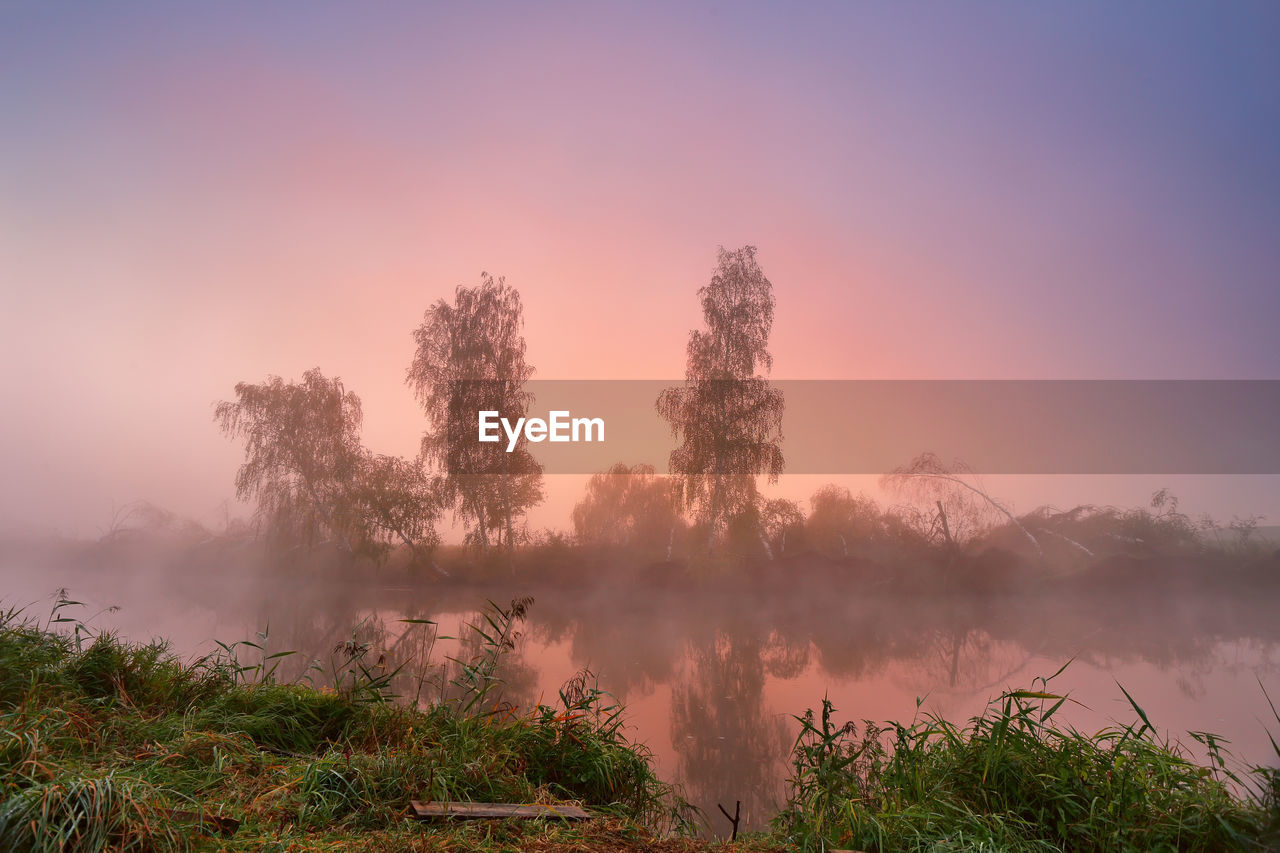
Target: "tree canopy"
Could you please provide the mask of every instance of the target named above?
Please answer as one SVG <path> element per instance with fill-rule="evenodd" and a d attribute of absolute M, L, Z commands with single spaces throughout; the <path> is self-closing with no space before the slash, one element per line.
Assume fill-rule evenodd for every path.
<path fill-rule="evenodd" d="M 572 510 L 572 521 L 576 537 L 583 543 L 618 545 L 645 548 L 666 547 L 671 540 L 678 516 L 672 482 L 668 478 L 655 475 L 654 466 L 643 464 L 632 466 L 619 463 L 606 472 L 593 475 L 587 484 L 585 497 Z"/>
<path fill-rule="evenodd" d="M 657 410 L 669 423 L 679 445 L 670 454 L 670 469 L 681 477 L 680 498 L 713 536 L 733 519 L 757 510 L 756 476 L 764 475 L 773 483 L 783 470 L 782 435 L 783 395 L 761 376 L 773 367 L 767 346 L 773 320 L 774 301 L 771 284 L 755 259 L 755 247 L 747 246 L 734 251 L 719 249 L 718 266 L 709 284 L 698 290 L 706 329 L 693 331 L 687 348 L 686 384 L 664 390 L 656 402 Z"/>
<path fill-rule="evenodd" d="M 236 400 L 217 403 L 214 416 L 225 434 L 245 440 L 245 460 L 236 474 L 236 488 L 239 499 L 257 501 L 259 515 L 276 531 L 287 529 L 311 542 L 323 530 L 339 538 L 346 550 L 353 550 L 354 525 L 347 496 L 347 485 L 359 468 L 361 453 L 359 434 L 363 416 L 359 396 L 345 390 L 339 378 L 326 379 L 317 367 L 306 372 L 301 383 L 285 382 L 280 376 L 271 376 L 262 384 L 241 382 L 235 386 Z"/>
<path fill-rule="evenodd" d="M 263 383 L 237 383 L 235 400 L 217 403 L 214 418 L 228 436 L 245 440 L 245 460 L 236 475 L 237 497 L 257 502 L 259 518 L 277 540 L 311 542 L 326 534 L 337 538 L 346 552 L 382 556 L 390 539 L 402 541 L 418 555 L 420 546 L 433 546 L 437 540 L 432 524 L 439 515 L 432 487 L 418 466 L 400 459 L 372 454 L 360 444 L 362 413 L 359 396 L 345 389 L 339 378 L 327 379 L 318 368 L 312 368 L 298 384 L 272 375 Z"/>
<path fill-rule="evenodd" d="M 468 539 L 487 551 L 492 535 L 512 549 L 516 536 L 516 520 L 542 500 L 542 470 L 522 438 L 511 453 L 502 443 L 479 443 L 477 413 L 488 409 L 513 422 L 526 414 L 532 397 L 524 387 L 535 371 L 526 361 L 521 296 L 503 280 L 483 273 L 477 287 L 458 286 L 452 303 L 441 298 L 426 311 L 422 323 L 413 333 L 417 348 L 405 379 L 422 406 L 430 425 L 421 443 L 422 460 L 445 473 L 443 498 L 470 527 Z"/>

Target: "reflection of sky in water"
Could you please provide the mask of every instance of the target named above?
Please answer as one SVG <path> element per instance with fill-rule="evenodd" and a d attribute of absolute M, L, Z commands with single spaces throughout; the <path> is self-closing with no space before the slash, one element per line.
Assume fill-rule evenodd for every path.
<path fill-rule="evenodd" d="M 831 697 L 838 721 L 909 719 L 923 696 L 921 711 L 958 719 L 972 716 L 1005 687 L 1022 687 L 1076 659 L 1049 687 L 1078 699 L 1059 710 L 1060 718 L 1088 733 L 1135 718 L 1117 681 L 1144 707 L 1154 724 L 1196 754 L 1203 754 L 1186 731 L 1209 731 L 1224 736 L 1242 761 L 1274 762 L 1264 724 L 1270 714 L 1258 679 L 1279 693 L 1280 650 L 1261 603 L 1242 598 L 1214 624 L 1238 629 L 1213 632 L 1202 619 L 1223 602 L 1192 610 L 1146 603 L 1130 622 L 1116 617 L 1114 600 L 1104 608 L 1011 599 L 988 611 L 909 599 L 817 601 L 807 607 L 761 606 L 758 598 L 581 596 L 562 590 L 542 593 L 503 667 L 506 700 L 521 706 L 556 702 L 559 687 L 584 665 L 599 675 L 600 686 L 626 702 L 630 735 L 652 748 L 661 777 L 680 782 L 718 834 L 729 828 L 715 805 L 743 801 L 743 825 L 760 826 L 780 806 L 797 715 Z M 130 579 L 79 570 L 60 582 L 86 606 L 75 612 L 133 639 L 166 637 L 184 657 L 213 652 L 214 642 L 256 639 L 255 632 L 269 626 L 269 649 L 300 652 L 282 671 L 295 674 L 313 657 L 324 658 L 359 625 L 361 639 L 392 651 L 392 661 L 430 651 L 430 667 L 408 666 L 396 688 L 404 695 L 436 696 L 441 665 L 478 647 L 465 628 L 487 597 L 510 599 L 483 590 L 421 591 L 296 582 L 267 592 L 232 584 L 198 598 L 135 573 Z M 31 604 L 30 613 L 45 615 L 55 588 L 45 571 L 5 569 L 5 604 Z M 431 645 L 427 629 L 400 619 L 434 619 L 443 638 Z M 419 676 L 437 688 L 417 686 Z M 118 612 L 98 612 L 114 603 Z"/>

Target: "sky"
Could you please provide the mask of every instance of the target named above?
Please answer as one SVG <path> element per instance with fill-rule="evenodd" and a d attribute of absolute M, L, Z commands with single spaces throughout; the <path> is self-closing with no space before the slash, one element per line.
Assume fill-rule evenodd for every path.
<path fill-rule="evenodd" d="M 488 271 L 520 289 L 530 358 L 539 378 L 681 378 L 688 332 L 702 324 L 696 294 L 714 269 L 716 248 L 752 244 L 775 292 L 774 377 L 798 379 L 1280 379 L 1280 7 L 1266 3 L 401 4 L 0 2 L 0 374 L 6 403 L 0 423 L 0 529 L 90 534 L 108 525 L 114 508 L 141 499 L 208 522 L 243 509 L 227 502 L 241 451 L 216 430 L 211 408 L 239 383 L 321 367 L 363 398 L 366 443 L 379 452 L 412 455 L 426 423 L 403 379 L 424 309 Z M 1036 484 L 995 482 L 1020 503 L 1127 502 L 1169 482 L 1062 478 Z M 1280 518 L 1278 478 L 1174 479 L 1209 510 Z M 534 523 L 563 525 L 582 478 L 556 483 Z M 821 483 L 799 477 L 781 487 L 800 497 Z"/>

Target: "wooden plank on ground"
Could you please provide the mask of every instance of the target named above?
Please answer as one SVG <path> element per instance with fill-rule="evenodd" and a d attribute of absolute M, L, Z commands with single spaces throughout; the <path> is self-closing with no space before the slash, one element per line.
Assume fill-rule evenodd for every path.
<path fill-rule="evenodd" d="M 563 805 L 453 802 L 429 802 L 411 801 L 411 810 L 419 820 L 438 818 L 479 819 L 494 818 L 548 818 L 570 820 L 582 820 L 594 817 L 590 812 L 577 806 Z"/>
<path fill-rule="evenodd" d="M 210 829 L 214 830 L 223 837 L 230 837 L 234 835 L 240 826 L 240 821 L 234 818 L 214 815 L 206 812 L 196 812 L 173 809 L 162 809 L 170 818 L 177 821 L 197 823 L 204 834 L 211 835 Z"/>

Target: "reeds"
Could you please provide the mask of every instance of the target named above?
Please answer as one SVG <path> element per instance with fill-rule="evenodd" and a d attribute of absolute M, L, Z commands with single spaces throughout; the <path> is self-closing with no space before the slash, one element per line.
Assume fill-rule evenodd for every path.
<path fill-rule="evenodd" d="M 499 656 L 513 645 L 514 626 L 529 604 L 493 609 L 477 659 L 468 660 L 455 699 L 425 708 L 389 702 L 389 678 L 357 631 L 340 660 L 340 689 L 321 690 L 304 683 L 278 682 L 265 631 L 257 643 L 228 645 L 217 655 L 189 664 L 174 658 L 163 644 L 134 645 L 76 623 L 54 622 L 72 603 L 66 600 L 49 620 L 33 621 L 12 610 L 0 614 L 0 851 L 168 850 L 225 843 L 201 839 L 224 825 L 204 815 L 241 821 L 234 846 L 308 850 L 313 843 L 360 839 L 398 850 L 422 831 L 404 818 L 410 798 L 518 802 L 579 801 L 612 815 L 641 834 L 680 803 L 654 775 L 645 749 L 625 739 L 618 705 L 583 680 L 555 706 L 493 714 Z M 260 664 L 242 663 L 237 656 L 247 650 L 263 656 Z M 551 832 L 540 824 L 514 834 Z M 458 827 L 444 830 L 462 836 L 474 830 Z"/>
<path fill-rule="evenodd" d="M 1039 679 L 1032 689 L 1005 692 L 963 727 L 931 714 L 882 727 L 867 722 L 860 737 L 853 725 L 835 726 L 830 703 L 824 700 L 821 714 L 799 718 L 803 729 L 794 746 L 790 806 L 774 823 L 778 831 L 802 849 L 840 847 L 882 851 L 989 849 L 1025 851 L 1267 850 L 1276 826 L 1275 770 L 1254 769 L 1255 787 L 1242 791 L 1244 780 L 1230 771 L 1222 741 L 1204 733 L 1194 733 L 1209 755 L 1209 766 L 1197 765 L 1182 748 L 1158 737 L 1144 710 L 1126 693 L 1138 720 L 1090 735 L 1059 725 L 1053 716 L 1070 699 L 1049 690 L 1049 679 Z"/>

